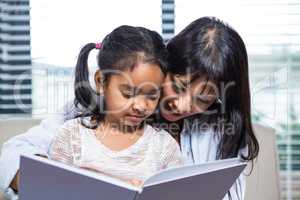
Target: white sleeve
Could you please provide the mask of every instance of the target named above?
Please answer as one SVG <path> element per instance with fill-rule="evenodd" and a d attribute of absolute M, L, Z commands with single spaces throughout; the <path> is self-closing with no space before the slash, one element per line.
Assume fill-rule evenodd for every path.
<path fill-rule="evenodd" d="M 168 135 L 166 144 L 164 146 L 164 152 L 162 152 L 162 168 L 168 168 L 183 165 L 183 159 L 181 151 L 179 145 L 175 139 Z"/>
<path fill-rule="evenodd" d="M 10 189 L 9 186 L 12 180 L 16 174 L 19 168 L 21 154 L 37 154 L 48 155 L 48 153 L 51 141 L 58 128 L 64 123 L 63 114 L 58 114 L 42 121 L 39 125 L 34 127 L 30 129 L 26 132 L 20 135 L 15 136 L 3 144 L 2 148 L 2 152 L 0 158 L 0 191 L 5 193 Z"/>
<path fill-rule="evenodd" d="M 53 139 L 49 150 L 49 157 L 50 159 L 70 165 L 74 165 L 75 151 L 77 149 L 81 149 L 80 144 L 79 128 L 78 124 L 81 121 L 77 120 L 69 120 L 61 127 L 59 128 L 58 132 Z"/>

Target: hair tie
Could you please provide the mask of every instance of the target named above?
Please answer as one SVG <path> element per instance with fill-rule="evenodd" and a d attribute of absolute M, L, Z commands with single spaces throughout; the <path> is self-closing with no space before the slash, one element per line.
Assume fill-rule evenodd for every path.
<path fill-rule="evenodd" d="M 101 43 L 96 43 L 95 46 L 96 49 L 101 49 L 101 45 L 102 47 Z"/>

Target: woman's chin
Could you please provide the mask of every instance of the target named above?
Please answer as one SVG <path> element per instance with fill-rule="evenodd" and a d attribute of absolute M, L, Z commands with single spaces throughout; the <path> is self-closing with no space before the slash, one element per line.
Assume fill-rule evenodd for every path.
<path fill-rule="evenodd" d="M 173 122 L 180 120 L 182 117 L 180 115 L 168 114 L 162 114 L 162 117 L 168 121 Z"/>
<path fill-rule="evenodd" d="M 185 114 L 162 114 L 163 118 L 171 122 L 173 122 L 189 117 L 198 113 L 187 113 Z"/>

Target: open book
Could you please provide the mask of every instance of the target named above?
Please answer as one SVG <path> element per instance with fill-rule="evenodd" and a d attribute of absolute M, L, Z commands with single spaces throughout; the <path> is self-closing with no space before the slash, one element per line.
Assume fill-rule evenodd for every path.
<path fill-rule="evenodd" d="M 195 165 L 189 165 L 163 170 L 147 179 L 141 187 L 136 187 L 123 181 L 98 173 L 74 167 L 36 156 L 27 156 L 25 155 L 21 157 L 20 176 L 20 200 L 81 200 L 85 199 L 90 200 L 180 200 L 221 200 L 247 165 L 237 159 L 230 159 Z"/>

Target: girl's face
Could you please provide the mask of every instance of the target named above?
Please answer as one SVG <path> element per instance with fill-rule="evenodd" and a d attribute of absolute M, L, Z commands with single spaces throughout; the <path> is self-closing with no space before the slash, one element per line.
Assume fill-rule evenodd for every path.
<path fill-rule="evenodd" d="M 205 112 L 211 104 L 212 105 L 216 101 L 218 94 L 218 90 L 214 82 L 208 80 L 206 76 L 200 76 L 199 74 L 179 75 L 168 73 L 165 79 L 163 86 L 163 94 L 160 105 L 161 113 L 164 118 L 169 121 L 175 121 L 197 114 Z"/>
<path fill-rule="evenodd" d="M 162 84 L 164 80 L 164 75 L 159 66 L 152 64 L 139 62 L 133 69 L 129 69 L 125 71 L 121 71 L 117 73 L 109 75 L 107 82 L 103 86 L 103 92 L 105 100 L 106 105 L 106 111 L 105 120 L 116 125 L 120 126 L 137 126 L 141 124 L 144 120 L 154 112 L 157 106 L 160 96 L 160 89 Z M 101 83 L 97 83 L 98 86 Z"/>

